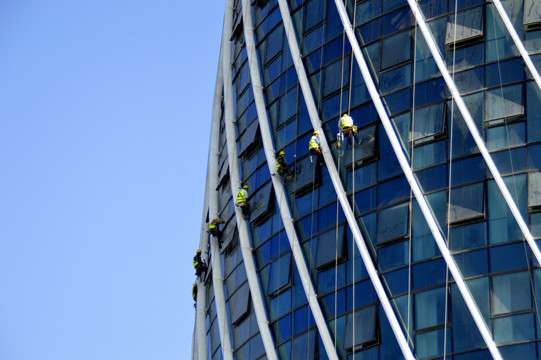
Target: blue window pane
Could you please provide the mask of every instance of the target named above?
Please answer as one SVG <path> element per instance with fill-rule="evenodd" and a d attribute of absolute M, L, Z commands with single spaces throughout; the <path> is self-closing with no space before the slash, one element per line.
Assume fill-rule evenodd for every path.
<path fill-rule="evenodd" d="M 402 242 L 383 247 L 378 250 L 378 264 L 382 272 L 389 270 L 408 264 L 409 260 L 409 241 L 402 241 Z"/>
<path fill-rule="evenodd" d="M 370 20 L 378 16 L 381 12 L 381 0 L 368 0 L 357 5 L 356 20 L 356 24 L 360 24 Z"/>
<path fill-rule="evenodd" d="M 364 24 L 359 27 L 360 31 L 362 44 L 366 44 L 372 42 L 380 37 L 381 18 L 376 18 L 374 20 Z"/>
<path fill-rule="evenodd" d="M 320 22 L 324 19 L 324 14 L 325 6 L 326 2 L 322 0 L 310 0 L 305 2 L 304 9 L 305 9 L 304 22 L 304 26 L 303 28 L 305 32 L 309 30 Z"/>
<path fill-rule="evenodd" d="M 529 251 L 525 252 L 525 243 L 517 243 L 515 244 L 493 247 L 489 249 L 490 263 L 490 271 L 495 272 L 527 268 L 529 263 Z"/>
<path fill-rule="evenodd" d="M 390 115 L 393 115 L 400 112 L 407 110 L 411 107 L 411 88 L 407 88 L 396 92 L 390 95 L 385 96 L 384 100 L 384 104 L 386 104 Z"/>
<path fill-rule="evenodd" d="M 336 295 L 333 293 L 324 297 L 322 302 L 322 306 L 325 311 L 327 318 L 337 316 L 343 314 L 346 310 L 346 293 L 345 289 L 337 291 Z M 334 269 L 333 271 L 333 278 L 334 276 Z"/>
<path fill-rule="evenodd" d="M 447 152 L 448 152 L 446 140 L 441 140 L 436 142 L 416 147 L 413 152 L 413 167 L 417 169 L 439 164 L 445 162 L 447 159 Z"/>
<path fill-rule="evenodd" d="M 454 43 L 458 43 L 480 37 L 483 33 L 483 7 L 478 7 L 460 12 L 455 17 L 454 14 L 448 17 L 446 36 L 446 45 L 453 45 Z"/>
<path fill-rule="evenodd" d="M 377 317 L 376 305 L 353 312 L 347 316 L 346 325 L 343 338 L 344 349 L 350 349 L 363 344 L 375 341 L 376 339 Z M 353 330 L 355 327 L 355 333 Z"/>
<path fill-rule="evenodd" d="M 485 48 L 484 43 L 481 43 L 457 49 L 454 52 L 452 51 L 447 52 L 447 63 L 452 64 L 454 58 L 455 70 L 457 71 L 479 65 L 484 63 L 484 50 Z"/>
<path fill-rule="evenodd" d="M 506 150 L 491 154 L 493 160 L 501 174 L 502 175 L 508 174 L 521 171 L 527 169 L 526 162 L 526 147 Z"/>
<path fill-rule="evenodd" d="M 390 37 L 382 41 L 382 58 L 381 69 L 385 69 L 398 64 L 405 61 L 409 60 L 411 57 L 411 35 L 410 31 L 406 31 Z M 408 11 L 409 14 L 409 8 Z"/>
<path fill-rule="evenodd" d="M 235 292 L 228 302 L 229 305 L 231 322 L 234 323 L 238 322 L 242 317 L 248 314 L 249 310 L 249 304 L 250 294 L 249 289 L 247 281 L 242 287 Z"/>
<path fill-rule="evenodd" d="M 520 81 L 524 79 L 523 60 L 519 58 L 520 59 L 515 59 L 487 65 L 485 68 L 486 76 L 486 86 L 488 87 L 504 85 L 504 84 L 512 82 Z"/>
<path fill-rule="evenodd" d="M 459 267 L 464 278 L 468 278 L 471 277 L 485 274 L 489 272 L 488 261 L 488 253 L 486 249 L 454 255 L 455 261 Z"/>
<path fill-rule="evenodd" d="M 489 4 L 486 8 L 486 57 L 486 61 L 496 61 L 518 55 L 518 51 L 515 46 L 511 37 L 507 31 L 503 22 L 493 4 Z M 520 13 L 520 9 L 506 9 L 509 14 L 512 10 L 513 15 Z M 513 5 L 515 6 L 522 6 L 522 2 L 515 1 Z"/>
<path fill-rule="evenodd" d="M 528 146 L 528 168 L 531 169 L 541 169 L 541 145 L 530 145 L 532 146 Z"/>
<path fill-rule="evenodd" d="M 378 163 L 378 180 L 381 181 L 402 173 L 401 169 L 395 154 L 388 139 L 382 126 L 378 130 L 378 139 L 379 151 L 380 159 Z"/>
<path fill-rule="evenodd" d="M 536 348 L 536 343 L 526 343 L 526 344 L 515 345 L 502 347 L 499 348 L 501 354 L 504 359 L 537 359 Z"/>
<path fill-rule="evenodd" d="M 466 124 L 456 106 L 452 102 L 448 102 L 447 111 L 448 119 L 453 118 L 453 129 L 451 138 L 453 142 L 453 159 L 462 157 L 468 155 L 478 153 L 479 151 L 472 137 Z M 480 92 L 475 94 L 464 96 L 463 100 L 468 108 L 477 126 L 478 130 L 481 129 L 483 119 L 484 103 L 484 92 Z M 451 115 L 451 111 L 454 105 L 453 117 Z"/>
<path fill-rule="evenodd" d="M 447 5 L 446 1 L 436 0 L 420 0 L 419 5 L 426 20 L 443 14 L 447 12 Z"/>
<path fill-rule="evenodd" d="M 290 284 L 291 264 L 291 253 L 289 253 L 270 264 L 269 281 L 267 289 L 267 294 L 272 294 Z"/>
<path fill-rule="evenodd" d="M 489 242 L 493 244 L 522 239 L 522 234 L 495 181 L 493 180 L 488 182 L 488 189 L 487 193 L 488 203 L 489 233 Z M 513 198 L 523 217 L 527 217 L 527 189 L 526 182 L 527 176 L 523 174 L 503 178 L 505 184 L 510 191 Z"/>
<path fill-rule="evenodd" d="M 299 333 L 315 325 L 315 321 L 308 305 L 296 310 L 293 314 L 293 337 Z"/>
<path fill-rule="evenodd" d="M 415 120 L 413 124 L 412 140 L 417 140 L 437 135 L 442 133 L 444 129 L 444 103 L 440 103 L 438 104 L 422 108 L 415 111 Z"/>
<path fill-rule="evenodd" d="M 420 107 L 426 104 L 432 103 L 446 98 L 446 84 L 442 77 L 421 83 L 416 85 L 415 98 L 415 107 Z"/>
<path fill-rule="evenodd" d="M 317 344 L 316 339 L 316 330 L 311 331 L 306 333 L 298 337 L 293 340 L 292 351 L 295 357 L 299 359 L 315 359 L 316 347 Z"/>
<path fill-rule="evenodd" d="M 443 287 L 438 288 L 418 293 L 416 293 L 414 297 L 415 305 L 415 328 L 418 330 L 442 324 L 444 323 L 446 318 L 445 309 L 445 288 Z"/>
<path fill-rule="evenodd" d="M 358 210 L 362 214 L 372 211 L 376 208 L 376 186 L 360 191 L 355 194 L 355 206 Z"/>
<path fill-rule="evenodd" d="M 484 88 L 484 72 L 482 67 L 478 67 L 476 68 L 460 72 L 455 74 L 455 82 L 461 94 L 476 91 Z"/>
<path fill-rule="evenodd" d="M 265 63 L 274 58 L 282 49 L 283 31 L 283 27 L 279 26 L 273 32 L 269 34 L 266 43 L 266 48 L 264 60 Z"/>
<path fill-rule="evenodd" d="M 460 292 L 455 284 L 451 284 L 451 301 L 452 327 L 454 346 L 455 351 L 461 351 L 480 347 L 484 346 L 484 342 L 478 329 L 466 305 Z M 481 311 L 482 310 L 490 307 L 490 303 L 488 298 L 489 288 L 487 277 L 470 280 L 466 283 L 473 294 L 478 293 L 482 294 L 486 297 L 483 300 L 478 297 L 474 298 Z M 479 359 L 486 359 L 484 356 Z M 484 311 L 489 313 L 489 310 Z M 469 360 L 469 357 L 464 358 Z M 477 357 L 472 358 L 477 360 Z"/>
<path fill-rule="evenodd" d="M 311 157 L 306 157 L 295 163 L 294 174 L 295 180 L 294 184 L 295 192 L 302 192 L 307 189 L 311 189 L 319 186 L 320 182 L 318 181 L 320 180 L 316 173 L 317 164 L 315 159 L 311 159 Z"/>
<path fill-rule="evenodd" d="M 328 64 L 334 60 L 340 58 L 342 58 L 343 54 L 347 54 L 351 51 L 351 47 L 349 41 L 344 42 L 342 37 L 340 37 L 325 45 L 325 60 L 324 65 Z"/>
<path fill-rule="evenodd" d="M 324 26 L 322 25 L 315 29 L 303 37 L 303 41 L 302 48 L 305 53 L 310 53 L 317 48 L 322 46 L 323 38 Z M 317 54 L 321 59 L 321 54 L 318 50 Z"/>
<path fill-rule="evenodd" d="M 493 314 L 501 314 L 530 309 L 532 308 L 531 290 L 530 281 L 530 274 L 527 272 L 521 272 L 496 276 L 492 277 L 493 291 Z"/>
<path fill-rule="evenodd" d="M 413 257 L 414 261 L 418 261 L 434 257 L 438 255 L 439 251 L 436 245 L 435 241 L 423 215 L 416 201 L 413 202 L 412 217 L 412 237 Z"/>
<path fill-rule="evenodd" d="M 378 212 L 377 236 L 376 241 L 380 243 L 391 240 L 404 237 L 408 234 L 409 218 L 409 203 L 404 203 L 399 205 L 382 210 Z"/>
<path fill-rule="evenodd" d="M 338 61 L 334 63 L 327 66 L 324 71 L 324 78 L 325 80 L 323 84 L 323 96 L 329 95 L 334 92 L 338 90 L 342 87 L 349 85 L 349 69 L 350 65 L 349 56 L 347 56 L 342 64 L 342 61 Z M 343 71 L 343 77 L 341 74 Z"/>
<path fill-rule="evenodd" d="M 358 130 L 356 137 L 360 143 L 354 142 L 354 146 L 346 146 L 344 165 L 348 167 L 353 166 L 354 161 L 357 167 L 361 162 L 373 156 L 375 152 L 376 146 L 376 125 L 374 125 Z"/>
<path fill-rule="evenodd" d="M 318 294 L 325 294 L 343 286 L 346 284 L 346 280 L 344 276 L 336 276 L 338 272 L 338 274 L 342 274 L 346 271 L 346 267 L 344 263 L 340 263 L 337 267 L 333 267 L 329 269 L 322 271 L 318 271 L 317 281 Z M 338 281 L 338 283 L 335 282 Z"/>
<path fill-rule="evenodd" d="M 393 296 L 406 293 L 410 290 L 408 287 L 408 278 L 409 280 L 408 268 L 404 268 L 399 270 L 393 271 L 387 273 L 383 276 L 391 294 Z"/>
<path fill-rule="evenodd" d="M 516 116 L 524 114 L 523 97 L 522 84 L 518 84 L 490 90 L 487 90 L 487 93 L 485 103 L 485 120 L 489 120 Z"/>
<path fill-rule="evenodd" d="M 483 246 L 487 245 L 487 235 L 486 222 L 477 223 L 453 228 L 450 231 L 450 250 L 456 251 L 474 248 Z"/>
<path fill-rule="evenodd" d="M 346 298 L 347 310 L 350 311 L 366 305 L 372 303 L 377 302 L 378 298 L 374 288 L 370 280 L 365 280 L 350 286 L 346 289 Z M 355 297 L 355 304 L 353 304 L 353 298 Z M 355 296 L 352 295 L 355 291 Z"/>
<path fill-rule="evenodd" d="M 528 173 L 528 205 L 529 207 L 541 205 L 541 172 L 537 172 L 533 173 Z"/>
<path fill-rule="evenodd" d="M 452 177 L 451 181 L 453 186 L 472 181 L 484 179 L 485 175 L 485 164 L 483 160 L 479 155 L 474 157 L 468 158 L 463 160 L 453 161 L 451 167 Z"/>
<path fill-rule="evenodd" d="M 413 265 L 413 289 L 419 289 L 431 286 L 438 284 L 445 283 L 446 273 L 446 265 L 444 260 L 442 258 L 430 261 L 419 264 Z"/>
<path fill-rule="evenodd" d="M 292 333 L 291 324 L 291 314 L 290 314 L 278 321 L 278 323 L 274 325 L 275 331 L 274 331 L 276 338 L 277 342 L 279 343 L 290 338 Z"/>
<path fill-rule="evenodd" d="M 316 257 L 316 267 L 318 268 L 329 265 L 334 263 L 343 257 L 345 228 L 342 224 L 338 229 L 333 229 L 318 236 L 317 248 Z"/>
<path fill-rule="evenodd" d="M 494 332 L 494 339 L 497 344 L 509 343 L 518 341 L 531 340 L 535 338 L 534 314 L 524 314 L 520 315 L 516 315 L 499 318 L 493 320 Z"/>
<path fill-rule="evenodd" d="M 528 142 L 541 141 L 541 92 L 537 86 L 534 82 L 526 82 L 527 110 Z M 537 157 L 537 159 L 541 159 L 541 157 Z"/>
<path fill-rule="evenodd" d="M 431 331 L 415 335 L 415 352 L 418 358 L 421 359 L 428 358 L 440 355 L 443 355 L 444 351 L 445 333 L 445 329 L 440 329 Z M 451 331 L 447 331 L 446 349 L 446 353 L 452 353 Z"/>
<path fill-rule="evenodd" d="M 406 178 L 403 176 L 398 178 L 397 178 L 378 185 L 378 206 L 380 207 L 388 205 L 403 200 L 408 199 L 410 195 L 410 188 Z"/>
<path fill-rule="evenodd" d="M 410 9 L 407 7 L 403 8 L 385 15 L 382 18 L 382 35 L 386 35 L 405 28 L 411 26 L 412 22 L 412 15 Z"/>
<path fill-rule="evenodd" d="M 270 321 L 273 321 L 291 311 L 291 290 L 287 290 L 278 296 L 275 297 L 270 300 L 270 305 L 269 309 L 270 309 L 269 313 Z"/>
<path fill-rule="evenodd" d="M 380 74 L 380 93 L 385 94 L 399 89 L 411 84 L 411 66 L 412 65 L 408 64 L 401 67 L 388 71 L 384 73 Z"/>
<path fill-rule="evenodd" d="M 343 31 L 343 27 L 336 7 L 334 3 L 327 2 L 328 9 L 327 16 L 327 21 L 326 25 L 327 31 L 326 39 L 329 40 L 334 38 L 339 35 L 341 35 Z"/>
<path fill-rule="evenodd" d="M 447 185 L 447 165 L 443 165 L 439 166 L 431 167 L 431 168 L 416 172 L 416 177 L 424 192 L 428 192 L 446 187 Z"/>
<path fill-rule="evenodd" d="M 524 3 L 524 25 L 529 24 L 533 24 L 538 23 L 541 19 L 541 3 L 538 2 L 534 0 L 525 0 Z"/>
<path fill-rule="evenodd" d="M 476 218 L 484 216 L 485 212 L 484 203 L 485 205 L 484 196 L 484 183 L 478 183 L 476 184 L 451 189 L 451 194 L 449 216 L 450 216 L 449 221 L 454 222 L 462 221 Z"/>

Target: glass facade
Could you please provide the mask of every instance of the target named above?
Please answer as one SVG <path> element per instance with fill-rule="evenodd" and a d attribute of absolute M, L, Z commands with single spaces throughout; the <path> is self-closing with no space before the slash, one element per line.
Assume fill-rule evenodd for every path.
<path fill-rule="evenodd" d="M 302 62 L 332 158 L 385 291 L 416 359 L 488 359 L 493 358 L 451 274 L 392 148 L 356 62 L 334 0 L 286 0 L 302 57 L 293 60 L 278 0 L 249 0 L 261 83 L 275 152 L 283 151 L 294 176 L 285 185 L 287 201 L 309 274 L 339 359 L 391 360 L 404 358 L 357 247 L 327 167 L 320 167 L 308 151 L 308 142 L 314 131 L 295 62 Z M 541 359 L 541 269 L 479 150 L 435 62 L 406 0 L 363 0 L 344 4 L 386 111 L 432 213 L 486 325 L 504 359 Z M 234 0 L 230 59 L 221 60 L 231 64 L 237 159 L 228 159 L 224 103 L 219 124 L 218 189 L 218 212 L 224 232 L 220 253 L 230 339 L 235 359 L 267 359 L 253 305 L 239 239 L 235 209 L 236 195 L 231 192 L 230 161 L 238 163 L 242 183 L 249 185 L 249 240 L 272 339 L 279 359 L 332 359 L 324 346 L 294 259 L 273 185 L 263 143 L 249 67 L 241 0 Z M 417 0 L 419 6 L 450 73 L 512 197 L 535 239 L 541 239 L 541 93 L 491 0 Z M 541 68 L 541 0 L 504 0 L 503 6 L 536 67 Z M 212 276 L 206 274 L 206 339 L 208 359 L 223 359 Z M 338 120 L 343 113 L 350 114 L 358 128 L 356 143 L 337 146 Z"/>

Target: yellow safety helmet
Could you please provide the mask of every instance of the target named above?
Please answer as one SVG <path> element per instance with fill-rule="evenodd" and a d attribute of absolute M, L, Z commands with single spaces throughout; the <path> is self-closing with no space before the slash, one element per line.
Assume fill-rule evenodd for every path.
<path fill-rule="evenodd" d="M 313 134 L 314 135 L 319 135 L 318 131 L 314 131 Z"/>
<path fill-rule="evenodd" d="M 347 117 L 348 117 L 348 114 L 344 114 L 343 113 L 342 118 Z"/>
<path fill-rule="evenodd" d="M 200 252 L 201 254 L 201 249 L 200 251 L 199 249 L 195 252 L 199 254 Z"/>
<path fill-rule="evenodd" d="M 249 189 L 248 185 L 244 185 L 243 188 L 245 189 Z"/>
<path fill-rule="evenodd" d="M 195 283 L 194 282 L 193 287 L 197 287 L 197 284 Z"/>
<path fill-rule="evenodd" d="M 284 151 L 280 151 L 279 155 L 282 156 L 286 155 L 285 154 L 285 152 Z"/>

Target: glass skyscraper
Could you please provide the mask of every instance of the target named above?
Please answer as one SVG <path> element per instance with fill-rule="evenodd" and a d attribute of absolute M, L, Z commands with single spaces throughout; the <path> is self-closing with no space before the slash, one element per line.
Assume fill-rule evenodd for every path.
<path fill-rule="evenodd" d="M 541 359 L 541 255 L 536 239 L 541 238 L 541 77 L 541 0 L 246 0 L 227 0 L 214 99 L 210 148 L 200 247 L 209 270 L 199 279 L 192 359 L 455 359 Z M 349 113 L 358 130 L 350 140 L 339 135 L 339 118 Z M 237 192 L 248 184 L 249 219 L 245 219 L 237 204 Z M 277 175 L 276 156 L 283 150 L 292 176 Z M 323 163 L 309 152 L 309 140 L 318 131 Z M 206 231 L 214 218 L 222 221 L 220 240 Z"/>

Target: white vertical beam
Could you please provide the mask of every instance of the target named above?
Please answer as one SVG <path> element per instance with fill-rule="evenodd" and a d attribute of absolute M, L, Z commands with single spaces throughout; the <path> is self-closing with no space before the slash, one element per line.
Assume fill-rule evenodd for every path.
<path fill-rule="evenodd" d="M 207 231 L 208 227 L 207 219 L 207 212 L 211 217 L 210 210 L 210 197 L 209 195 L 212 191 L 214 197 L 212 201 L 216 203 L 212 205 L 217 208 L 217 198 L 216 185 L 218 174 L 218 169 L 219 157 L 218 152 L 220 119 L 221 115 L 221 106 L 223 83 L 222 69 L 221 65 L 222 61 L 222 48 L 220 51 L 213 100 L 209 155 L 209 161 L 207 171 L 205 195 L 201 225 L 200 247 L 202 254 L 202 260 L 210 267 L 208 260 L 209 249 L 208 245 L 209 236 Z M 206 308 L 207 304 L 206 293 L 206 288 L 203 280 L 197 281 L 198 287 L 196 307 L 196 314 L 197 351 L 199 360 L 208 360 L 206 334 Z M 212 172 L 214 178 L 213 183 L 210 182 Z"/>
<path fill-rule="evenodd" d="M 253 25 L 249 0 L 243 0 L 243 24 L 252 86 L 263 144 L 266 158 L 270 173 L 272 174 L 271 178 L 283 224 L 291 247 L 294 260 L 298 269 L 301 281 L 306 295 L 327 355 L 329 359 L 335 360 L 339 360 L 333 341 L 317 298 L 296 232 L 290 210 L 288 204 L 287 196 L 282 182 L 276 173 L 275 156 L 274 158 L 275 150 L 273 144 L 262 87 L 259 63 L 254 42 Z"/>
<path fill-rule="evenodd" d="M 294 64 L 298 75 L 300 85 L 312 124 L 314 130 L 319 131 L 322 153 L 334 187 L 343 210 L 370 278 L 399 345 L 403 355 L 406 359 L 411 360 L 415 359 L 391 305 L 372 260 L 370 254 L 355 218 L 353 211 L 348 201 L 347 196 L 341 181 L 324 133 L 321 127 L 319 118 L 306 73 L 302 62 L 300 53 L 287 3 L 285 0 L 278 0 L 283 20 L 285 30 Z"/>
<path fill-rule="evenodd" d="M 210 236 L 211 244 L 212 275 L 214 295 L 218 321 L 222 354 L 225 360 L 232 360 L 233 358 L 225 300 L 221 263 L 221 259 L 218 241 L 215 236 Z M 218 202 L 219 196 L 217 188 L 218 184 L 219 139 L 220 133 L 220 112 L 214 110 L 218 110 L 219 105 L 216 100 L 222 97 L 215 97 L 213 113 L 213 121 L 211 135 L 208 185 L 209 183 L 209 222 L 218 217 Z M 226 3 L 224 25 L 224 30 L 222 36 L 222 45 L 220 62 L 222 65 L 222 83 L 226 86 L 227 80 L 225 70 L 230 64 L 230 56 L 227 56 L 225 47 L 231 36 L 226 34 L 231 27 L 232 0 L 227 0 Z M 215 88 L 215 95 L 222 92 Z"/>
<path fill-rule="evenodd" d="M 485 161 L 516 221 L 531 249 L 538 263 L 541 263 L 541 253 L 531 234 L 529 229 L 513 199 L 488 151 L 468 109 L 463 100 L 457 87 L 449 73 L 432 35 L 415 0 L 408 0 L 411 9 L 415 16 L 421 31 L 429 47 L 435 61 L 461 113 L 475 142 L 479 149 Z"/>
<path fill-rule="evenodd" d="M 256 269 L 253 257 L 253 252 L 251 247 L 247 221 L 245 220 L 239 207 L 235 206 L 235 215 L 239 236 L 241 251 L 245 268 L 253 306 L 260 333 L 268 360 L 277 360 L 277 356 L 274 342 L 271 333 Z M 236 134 L 232 109 L 232 90 L 231 67 L 230 63 L 231 55 L 231 27 L 224 27 L 224 34 L 225 41 L 223 45 L 224 53 L 224 58 L 229 60 L 223 62 L 225 78 L 227 79 L 225 85 L 226 90 L 225 93 L 225 118 L 230 180 L 232 199 L 235 200 L 237 195 L 238 190 L 241 186 L 236 140 Z M 242 3 L 243 14 L 246 8 L 250 12 L 250 4 Z M 234 15 L 231 10 L 230 16 Z M 229 16 L 228 11 L 225 16 Z"/>
<path fill-rule="evenodd" d="M 507 13 L 502 5 L 500 0 L 492 0 L 503 21 L 513 40 L 523 59 L 535 80 L 535 81 L 541 91 L 541 78 L 529 55 L 517 33 Z"/>
<path fill-rule="evenodd" d="M 371 97 L 397 158 L 414 194 L 441 253 L 446 262 L 453 277 L 483 338 L 494 358 L 501 359 L 501 356 L 494 342 L 477 306 L 468 288 L 463 279 L 459 269 L 449 251 L 433 215 L 416 179 L 413 174 L 403 150 L 400 142 L 396 134 L 382 102 L 363 55 L 344 6 L 340 0 L 335 0 L 339 13 L 354 54 Z"/>

